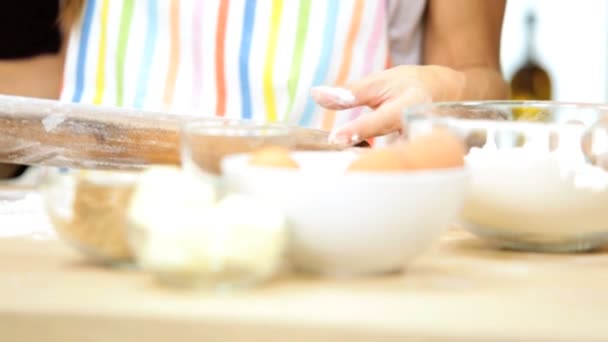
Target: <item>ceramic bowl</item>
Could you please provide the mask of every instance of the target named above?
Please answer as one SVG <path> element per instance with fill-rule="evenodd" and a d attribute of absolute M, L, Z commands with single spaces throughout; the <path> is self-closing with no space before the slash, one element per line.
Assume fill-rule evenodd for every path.
<path fill-rule="evenodd" d="M 431 245 L 442 233 L 459 213 L 467 187 L 467 171 L 461 168 L 432 171 L 404 172 L 359 172 L 345 173 L 346 168 L 357 156 L 357 152 L 294 152 L 290 155 L 299 163 L 300 169 L 285 169 L 250 166 L 248 154 L 232 155 L 222 161 L 223 178 L 226 186 L 232 191 L 262 196 L 272 201 L 285 212 L 290 228 L 290 260 L 297 269 L 335 276 L 356 276 L 401 271 L 408 263 Z"/>

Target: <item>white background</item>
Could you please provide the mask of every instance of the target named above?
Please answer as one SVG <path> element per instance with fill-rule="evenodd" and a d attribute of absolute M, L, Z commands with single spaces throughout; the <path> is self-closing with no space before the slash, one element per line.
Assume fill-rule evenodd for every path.
<path fill-rule="evenodd" d="M 509 80 L 518 66 L 523 60 L 525 39 L 524 22 L 528 7 L 535 9 L 537 17 L 537 51 L 540 61 L 550 74 L 553 84 L 553 99 L 561 101 L 600 102 L 608 102 L 608 0 L 508 0 L 503 31 L 501 53 L 501 61 L 505 77 Z"/>

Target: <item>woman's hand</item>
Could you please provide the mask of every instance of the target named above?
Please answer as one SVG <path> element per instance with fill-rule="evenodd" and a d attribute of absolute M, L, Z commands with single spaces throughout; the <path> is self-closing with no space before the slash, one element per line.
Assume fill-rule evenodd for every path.
<path fill-rule="evenodd" d="M 501 30 L 506 0 L 429 0 L 426 11 L 422 66 L 399 66 L 370 76 L 341 88 L 321 87 L 313 89 L 313 96 L 320 105 L 332 109 L 344 109 L 360 106 L 367 106 L 373 109 L 372 113 L 360 117 L 342 127 L 338 127 L 330 136 L 339 142 L 347 143 L 400 130 L 401 126 L 401 113 L 407 106 L 433 101 L 479 100 L 508 98 L 508 87 L 501 74 L 499 53 Z"/>
<path fill-rule="evenodd" d="M 364 139 L 401 130 L 401 117 L 403 110 L 409 106 L 434 101 L 452 101 L 461 99 L 465 86 L 465 77 L 464 73 L 440 66 L 399 66 L 369 76 L 358 81 L 339 88 L 329 87 L 317 87 L 312 89 L 312 95 L 316 102 L 327 109 L 340 110 L 363 106 L 371 108 L 373 112 L 362 116 L 333 131 L 330 140 L 344 144 L 352 144 Z"/>

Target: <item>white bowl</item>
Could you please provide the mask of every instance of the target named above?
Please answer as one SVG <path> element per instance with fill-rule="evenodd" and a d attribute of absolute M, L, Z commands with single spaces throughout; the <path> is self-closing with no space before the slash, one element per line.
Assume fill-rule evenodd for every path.
<path fill-rule="evenodd" d="M 295 152 L 291 154 L 300 165 L 300 169 L 288 169 L 266 168 L 249 165 L 249 155 L 245 154 L 229 156 L 222 161 L 224 182 L 228 190 L 262 196 L 275 201 L 286 214 L 290 224 L 292 245 L 290 249 L 291 261 L 295 267 L 302 270 L 331 275 L 360 275 L 400 271 L 415 257 L 431 245 L 457 216 L 463 203 L 467 186 L 467 172 L 463 169 L 409 172 L 376 172 L 344 173 L 345 169 L 356 156 L 356 152 Z"/>

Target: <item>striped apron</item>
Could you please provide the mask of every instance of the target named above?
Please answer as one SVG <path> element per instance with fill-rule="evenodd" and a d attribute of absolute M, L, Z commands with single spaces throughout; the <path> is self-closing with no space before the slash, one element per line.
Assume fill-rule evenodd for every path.
<path fill-rule="evenodd" d="M 360 115 L 360 108 L 337 113 L 316 107 L 309 94 L 311 86 L 343 84 L 387 67 L 390 62 L 390 5 L 383 0 L 87 0 L 81 19 L 74 26 L 70 35 L 61 100 L 66 101 L 165 111 L 171 113 L 204 116 L 220 116 L 288 123 L 327 129 Z"/>

